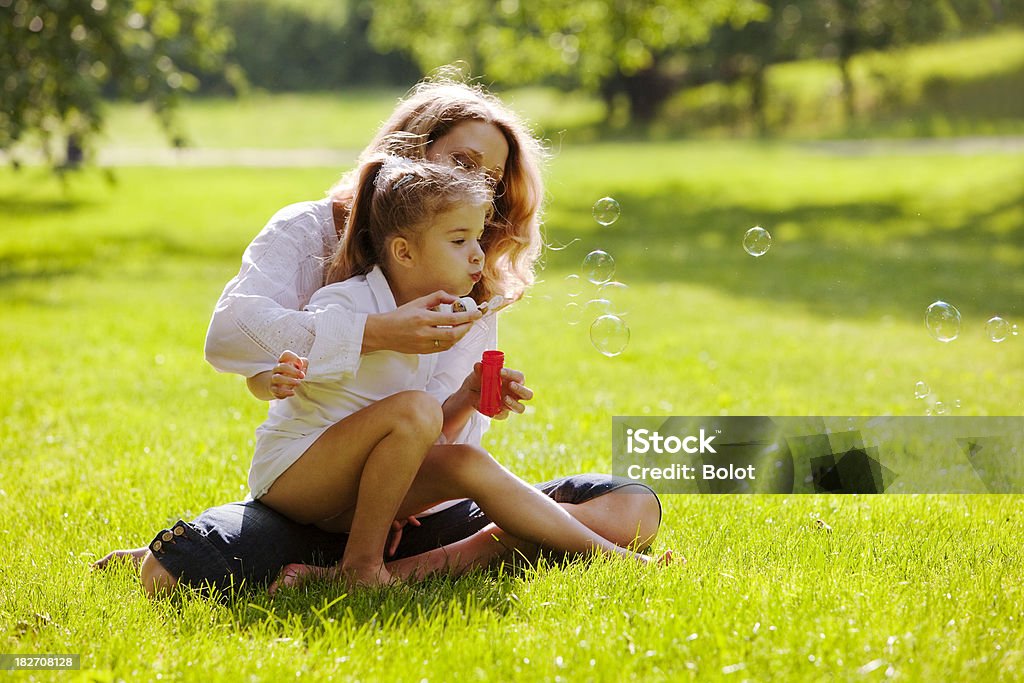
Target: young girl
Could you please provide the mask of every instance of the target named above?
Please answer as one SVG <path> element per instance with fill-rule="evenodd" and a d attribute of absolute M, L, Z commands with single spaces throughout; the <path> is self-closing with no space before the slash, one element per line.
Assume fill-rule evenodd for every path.
<path fill-rule="evenodd" d="M 256 452 L 249 476 L 253 497 L 296 521 L 351 534 L 339 569 L 343 578 L 352 584 L 381 585 L 392 580 L 382 558 L 393 519 L 411 516 L 449 498 L 472 498 L 500 528 L 515 536 L 569 553 L 597 551 L 648 561 L 646 557 L 615 545 L 578 522 L 555 502 L 510 473 L 479 448 L 458 443 L 479 399 L 480 377 L 474 362 L 495 340 L 493 317 L 482 319 L 461 341 L 444 353 L 416 355 L 387 351 L 364 354 L 354 375 L 308 364 L 287 352 L 280 357 L 283 364 L 298 363 L 301 370 L 286 386 L 281 383 L 288 373 L 276 370 L 258 374 L 252 382 L 285 399 L 272 402 L 267 421 L 257 430 Z M 502 264 L 487 264 L 483 244 L 491 203 L 490 184 L 483 175 L 431 162 L 384 156 L 362 164 L 344 237 L 328 269 L 328 284 L 313 296 L 307 308 L 316 311 L 335 306 L 367 314 L 385 312 L 440 290 L 455 296 L 471 295 L 480 303 L 503 289 Z M 503 389 L 507 407 L 533 397 L 519 373 L 507 373 Z"/>

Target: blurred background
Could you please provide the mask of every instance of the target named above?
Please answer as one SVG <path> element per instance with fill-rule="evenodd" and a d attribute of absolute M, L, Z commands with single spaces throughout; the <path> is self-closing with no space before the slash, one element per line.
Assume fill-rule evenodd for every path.
<path fill-rule="evenodd" d="M 735 137 L 822 138 L 991 136 L 1024 134 L 1024 3 L 1002 0 L 665 0 L 661 2 L 632 0 L 461 0 L 449 3 L 407 0 L 0 0 L 0 149 L 12 163 L 40 161 L 66 169 L 92 157 L 123 163 L 139 148 L 304 148 L 359 150 L 399 96 L 419 78 L 449 64 L 506 96 L 548 138 L 570 134 L 575 142 L 613 138 Z"/>

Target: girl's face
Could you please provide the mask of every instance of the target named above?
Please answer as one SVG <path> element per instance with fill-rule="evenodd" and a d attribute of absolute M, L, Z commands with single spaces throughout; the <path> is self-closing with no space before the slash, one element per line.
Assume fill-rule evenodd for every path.
<path fill-rule="evenodd" d="M 457 124 L 446 134 L 429 145 L 426 154 L 428 160 L 437 162 L 450 163 L 483 172 L 497 185 L 501 180 L 504 174 L 509 152 L 509 147 L 505 137 L 497 127 L 492 124 L 477 120 L 466 120 Z"/>
<path fill-rule="evenodd" d="M 481 278 L 485 258 L 480 242 L 483 233 L 487 206 L 458 205 L 447 212 L 435 216 L 429 227 L 408 242 L 421 296 L 441 289 L 455 296 L 467 296 Z"/>

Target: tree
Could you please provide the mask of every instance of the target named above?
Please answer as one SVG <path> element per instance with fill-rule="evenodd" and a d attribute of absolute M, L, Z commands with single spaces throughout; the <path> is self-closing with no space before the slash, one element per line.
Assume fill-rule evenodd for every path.
<path fill-rule="evenodd" d="M 367 34 L 372 4 L 371 0 L 334 0 L 312 3 L 293 0 L 216 0 L 218 18 L 236 37 L 228 55 L 229 59 L 243 69 L 250 86 L 275 91 L 328 90 L 349 85 L 392 84 L 408 84 L 422 75 L 418 67 L 406 54 L 379 55 L 370 44 Z M 202 79 L 201 89 L 206 92 L 221 90 L 224 84 L 215 77 Z"/>
<path fill-rule="evenodd" d="M 181 92 L 194 89 L 198 83 L 195 73 L 218 68 L 231 37 L 213 22 L 213 0 L 0 0 L 0 100 L 0 150 L 7 151 L 30 135 L 37 135 L 45 156 L 52 161 L 53 138 L 67 140 L 67 163 L 72 164 L 103 124 L 103 97 L 108 96 L 128 97 L 150 103 L 170 136 L 181 142 L 173 114 Z"/>
<path fill-rule="evenodd" d="M 914 2 L 910 0 L 817 0 L 815 4 L 819 14 L 816 19 L 824 23 L 827 38 L 824 50 L 835 56 L 839 67 L 843 86 L 843 98 L 847 119 L 852 120 L 855 115 L 854 85 L 849 67 L 852 57 L 864 51 L 932 41 L 974 31 L 990 29 L 996 24 L 1019 22 L 1023 13 L 1016 3 L 1008 3 L 1012 7 L 1006 8 L 1001 0 L 940 0 L 936 2 Z"/>
<path fill-rule="evenodd" d="M 463 0 L 456 2 L 437 2 L 433 0 L 378 0 L 371 21 L 371 39 L 379 48 L 409 51 L 425 71 L 461 59 L 496 83 L 511 85 L 554 81 L 600 93 L 609 105 L 620 95 L 628 100 L 632 119 L 645 124 L 654 118 L 660 104 L 681 85 L 686 48 L 706 43 L 714 27 L 728 22 L 738 26 L 763 14 L 765 6 L 757 0 L 667 0 L 657 3 L 646 0 L 579 0 L 573 3 L 556 0 Z"/>

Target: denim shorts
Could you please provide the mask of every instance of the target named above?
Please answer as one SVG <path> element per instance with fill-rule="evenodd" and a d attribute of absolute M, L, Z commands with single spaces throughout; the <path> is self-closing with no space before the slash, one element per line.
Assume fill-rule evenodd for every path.
<path fill-rule="evenodd" d="M 286 564 L 297 563 L 330 566 L 341 561 L 348 534 L 329 533 L 312 526 L 295 523 L 257 500 L 226 504 L 206 510 L 191 522 L 178 521 L 171 528 L 160 531 L 149 545 L 149 549 L 164 568 L 184 585 L 202 589 L 215 588 L 222 592 L 244 585 L 265 585 L 274 580 Z M 388 560 L 416 555 L 468 537 L 491 522 L 472 500 L 463 500 L 438 512 L 420 517 L 421 526 L 406 525 L 396 554 Z M 558 503 L 579 504 L 624 487 L 634 487 L 637 492 L 655 494 L 649 487 L 631 480 L 596 474 L 582 474 L 557 479 L 535 486 Z"/>

